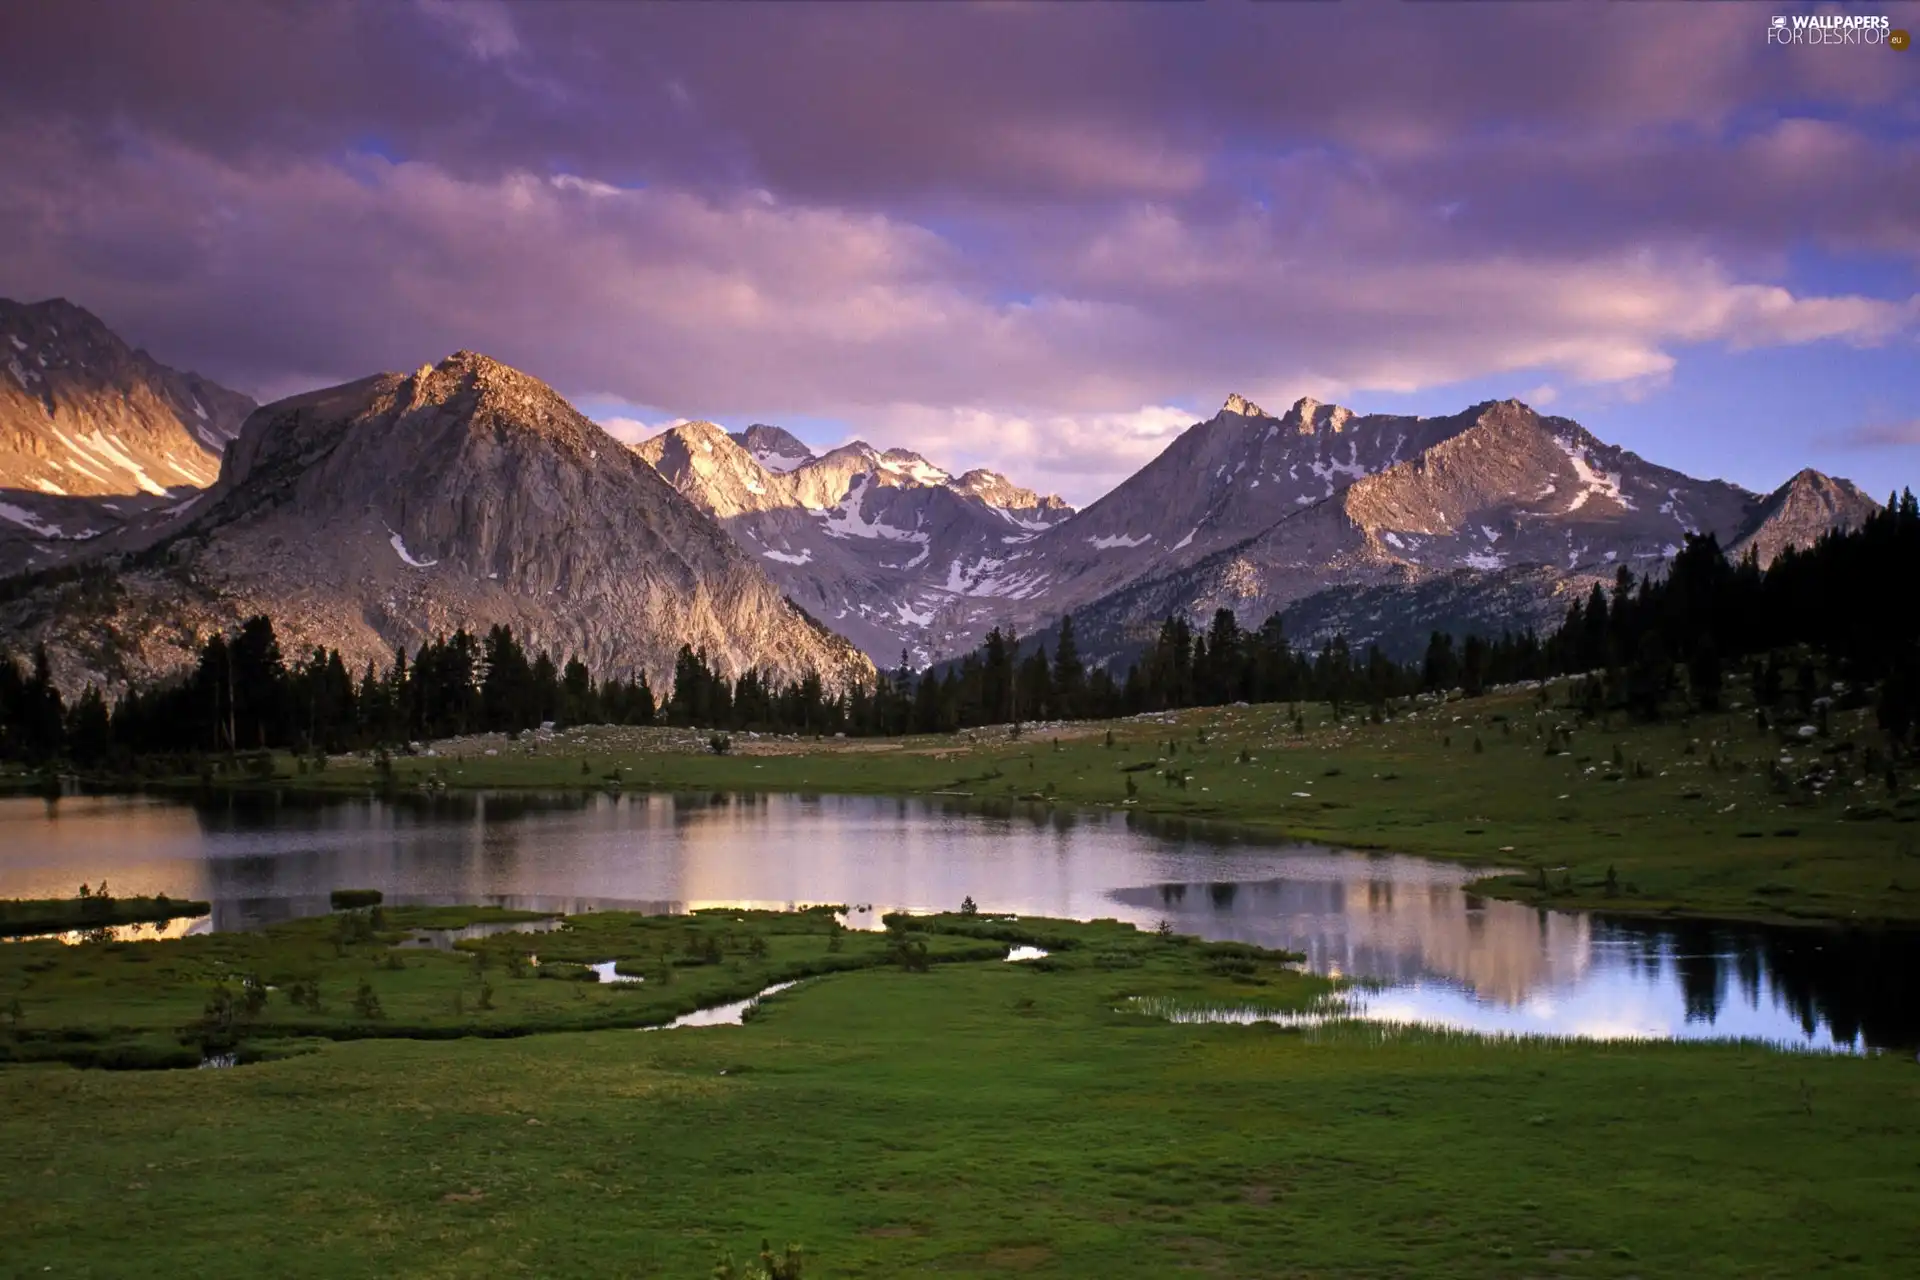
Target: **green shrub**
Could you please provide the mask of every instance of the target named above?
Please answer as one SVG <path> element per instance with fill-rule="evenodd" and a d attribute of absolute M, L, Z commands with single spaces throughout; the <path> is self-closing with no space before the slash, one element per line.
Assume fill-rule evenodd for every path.
<path fill-rule="evenodd" d="M 550 980 L 575 981 L 596 983 L 600 981 L 600 975 L 593 969 L 583 965 L 564 962 L 548 962 L 542 964 L 536 972 L 539 979 Z"/>
<path fill-rule="evenodd" d="M 366 979 L 362 979 L 358 984 L 353 1002 L 353 1008 L 356 1015 L 364 1020 L 381 1020 L 386 1016 L 377 995 L 371 985 Z"/>

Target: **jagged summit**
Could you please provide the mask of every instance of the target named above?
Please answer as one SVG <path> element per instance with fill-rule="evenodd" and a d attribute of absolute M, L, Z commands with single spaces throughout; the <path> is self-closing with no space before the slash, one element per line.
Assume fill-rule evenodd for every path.
<path fill-rule="evenodd" d="M 1267 418 L 1272 417 L 1265 410 L 1238 393 L 1230 393 L 1226 399 L 1222 412 L 1248 418 Z"/>
<path fill-rule="evenodd" d="M 1301 397 L 1287 412 L 1281 420 L 1283 429 L 1289 429 L 1301 435 L 1325 433 L 1337 434 L 1343 431 L 1354 416 L 1351 410 L 1341 406 L 1322 403 L 1310 397 Z"/>

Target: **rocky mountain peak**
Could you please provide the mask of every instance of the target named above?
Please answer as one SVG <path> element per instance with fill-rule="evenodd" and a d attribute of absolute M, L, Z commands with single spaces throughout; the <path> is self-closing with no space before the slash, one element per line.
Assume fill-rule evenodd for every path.
<path fill-rule="evenodd" d="M 892 448 L 879 455 L 878 462 L 880 469 L 897 477 L 922 485 L 942 484 L 950 480 L 950 473 L 936 466 L 920 455 L 912 451 L 898 448 Z"/>
<path fill-rule="evenodd" d="M 1283 426 L 1301 435 L 1338 434 L 1343 433 L 1353 416 L 1352 411 L 1342 406 L 1325 404 L 1310 397 L 1300 397 L 1281 419 Z"/>
<path fill-rule="evenodd" d="M 976 468 L 946 482 L 946 487 L 996 508 L 1029 513 L 1036 519 L 1049 523 L 1072 514 L 1074 509 L 1060 496 L 1053 494 L 1042 495 L 1031 489 L 1017 485 L 1003 475 L 985 468 Z"/>
<path fill-rule="evenodd" d="M 789 432 L 776 426 L 755 423 L 749 426 L 745 431 L 733 434 L 734 441 L 746 449 L 766 470 L 777 473 L 784 473 L 815 459 L 813 451 L 803 442 Z"/>
<path fill-rule="evenodd" d="M 1512 397 L 1496 401 L 1487 401 L 1473 406 L 1466 412 L 1477 423 L 1500 425 L 1534 426 L 1544 421 L 1541 415 L 1524 402 Z M 1576 428 L 1584 435 L 1584 429 Z"/>
<path fill-rule="evenodd" d="M 1264 409 L 1237 393 L 1232 393 L 1226 399 L 1222 412 L 1248 418 L 1267 418 L 1271 416 Z"/>
<path fill-rule="evenodd" d="M 597 454 L 603 447 L 618 448 L 602 430 L 578 412 L 549 384 L 482 353 L 462 349 L 406 378 L 387 374 L 396 384 L 393 394 L 408 412 L 395 425 L 411 430 L 456 419 L 471 432 L 499 435 L 526 432 L 545 435 L 582 454 Z"/>
<path fill-rule="evenodd" d="M 1760 502 L 1728 551 L 1735 560 L 1752 551 L 1764 567 L 1789 546 L 1808 548 L 1829 529 L 1856 529 L 1880 505 L 1848 480 L 1832 477 L 1811 468 L 1801 470 Z"/>

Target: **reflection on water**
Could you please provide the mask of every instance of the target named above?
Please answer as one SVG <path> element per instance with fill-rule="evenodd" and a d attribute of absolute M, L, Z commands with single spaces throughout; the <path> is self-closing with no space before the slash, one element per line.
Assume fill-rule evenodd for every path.
<path fill-rule="evenodd" d="M 645 981 L 642 976 L 617 973 L 617 959 L 585 966 L 596 974 L 600 983 L 640 983 Z"/>
<path fill-rule="evenodd" d="M 37 934 L 16 934 L 0 935 L 0 944 L 52 939 L 68 945 L 99 942 L 157 941 L 211 932 L 214 926 L 209 916 L 182 916 L 162 921 L 104 926 L 89 929 L 59 931 Z"/>
<path fill-rule="evenodd" d="M 0 800 L 0 897 L 68 895 L 80 881 L 108 878 L 117 891 L 209 899 L 216 930 L 326 912 L 335 887 L 381 888 L 389 903 L 486 903 L 542 911 L 846 904 L 849 924 L 875 926 L 885 911 L 952 909 L 969 895 L 991 910 L 1128 921 L 1303 951 L 1314 970 L 1364 980 L 1373 1011 L 1473 1029 L 1578 1035 L 1747 1036 L 1813 1047 L 1908 1045 L 1920 1040 L 1920 995 L 1912 986 L 1920 951 L 1914 935 L 1643 924 L 1480 899 L 1464 890 L 1479 871 L 1420 859 L 1263 842 L 1205 826 L 1155 824 L 1121 812 L 1068 813 L 1027 806 L 983 813 L 924 799 L 808 796 L 459 794 L 396 800 L 236 797 L 198 804 L 106 797 Z"/>
<path fill-rule="evenodd" d="M 1655 922 L 1555 911 L 1483 898 L 1418 872 L 1420 860 L 1335 857 L 1304 857 L 1282 878 L 1229 885 L 1173 882 L 1116 892 L 1115 898 L 1145 910 L 1157 907 L 1178 931 L 1301 951 L 1317 972 L 1354 978 L 1366 988 L 1351 1010 L 1359 1017 L 1509 1034 L 1541 1034 L 1603 1039 L 1748 1038 L 1807 1048 L 1849 1050 L 1920 1044 L 1920 936 L 1911 932 L 1774 928 L 1701 922 Z"/>
<path fill-rule="evenodd" d="M 533 933 L 548 932 L 561 927 L 563 922 L 558 919 L 481 923 L 454 928 L 416 930 L 412 937 L 397 945 L 443 950 L 451 950 L 460 942 L 510 933 Z"/>
<path fill-rule="evenodd" d="M 668 1030 L 680 1028 L 731 1025 L 742 1025 L 748 1014 L 764 998 L 798 985 L 797 980 L 772 985 L 747 999 L 695 1011 L 679 1017 L 668 1023 L 655 1027 L 644 1027 L 639 1030 Z"/>

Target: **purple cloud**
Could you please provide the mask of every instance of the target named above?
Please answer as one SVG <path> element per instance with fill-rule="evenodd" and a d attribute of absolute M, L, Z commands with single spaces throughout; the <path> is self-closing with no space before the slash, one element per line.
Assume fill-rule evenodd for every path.
<path fill-rule="evenodd" d="M 1903 420 L 1885 420 L 1863 423 L 1843 433 L 1829 442 L 1841 448 L 1884 448 L 1906 446 L 1920 446 L 1920 417 Z"/>
<path fill-rule="evenodd" d="M 806 415 L 1090 498 L 1232 389 L 1261 399 L 1394 392 L 1507 375 L 1521 386 L 1656 388 L 1694 344 L 1737 349 L 1830 342 L 1895 350 L 1920 326 L 1920 107 L 1904 60 L 1879 49 L 1768 48 L 1763 13 L 1748 6 L 1332 5 L 689 6 L 362 0 L 348 3 L 36 6 L 13 18 L 0 69 L 0 293 L 72 296 L 164 357 L 268 396 L 477 347 L 535 372 L 569 394 L 647 406 L 648 419 Z M 1805 271 L 1807 252 L 1876 263 L 1875 277 Z"/>

